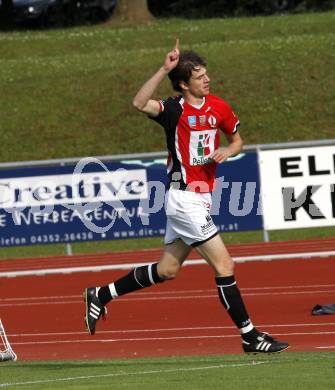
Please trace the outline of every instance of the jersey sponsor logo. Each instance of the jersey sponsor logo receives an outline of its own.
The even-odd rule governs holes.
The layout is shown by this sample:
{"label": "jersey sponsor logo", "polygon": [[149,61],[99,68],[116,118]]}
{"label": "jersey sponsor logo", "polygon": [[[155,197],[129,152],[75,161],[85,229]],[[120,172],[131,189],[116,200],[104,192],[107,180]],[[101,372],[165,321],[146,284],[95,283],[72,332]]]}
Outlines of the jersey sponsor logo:
{"label": "jersey sponsor logo", "polygon": [[210,135],[208,134],[199,134],[197,152],[199,157],[204,157],[209,155],[210,153],[210,145],[209,147]]}
{"label": "jersey sponsor logo", "polygon": [[208,122],[209,124],[212,128],[216,126],[217,121],[216,117],[215,117],[212,115],[210,115],[208,119]]}
{"label": "jersey sponsor logo", "polygon": [[195,131],[191,132],[190,137],[190,148],[189,146],[190,154],[190,165],[195,166],[200,165],[204,165],[212,162],[210,155],[214,150],[214,145],[216,130],[208,130],[204,131]]}
{"label": "jersey sponsor logo", "polygon": [[188,123],[191,128],[197,127],[196,126],[196,116],[194,115],[192,116],[188,116]]}
{"label": "jersey sponsor logo", "polygon": [[206,126],[206,115],[203,115],[199,116],[200,127],[201,126]]}

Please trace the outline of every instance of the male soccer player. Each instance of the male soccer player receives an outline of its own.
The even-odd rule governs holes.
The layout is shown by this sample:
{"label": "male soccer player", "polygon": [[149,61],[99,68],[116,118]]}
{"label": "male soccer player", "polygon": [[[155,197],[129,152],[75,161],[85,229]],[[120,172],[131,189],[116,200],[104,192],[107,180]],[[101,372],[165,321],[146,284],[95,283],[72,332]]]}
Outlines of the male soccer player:
{"label": "male soccer player", "polygon": [[[191,50],[180,53],[178,38],[175,48],[167,54],[163,65],[140,89],[133,100],[134,107],[161,125],[165,131],[168,153],[168,189],[166,195],[166,203],[167,221],[164,252],[159,262],[151,265],[138,267],[123,277],[103,287],[90,287],[85,290],[84,295],[86,306],[86,324],[90,335],[95,333],[96,323],[106,312],[105,305],[120,296],[176,277],[193,246],[212,268],[214,272],[220,300],[241,334],[243,350],[248,353],[269,353],[280,352],[288,348],[288,343],[278,341],[267,334],[259,331],[253,326],[246,309],[234,277],[234,264],[212,220],[210,213],[212,192],[215,180],[215,172],[217,164],[222,163],[228,158],[237,154],[242,150],[242,140],[237,130],[239,121],[227,103],[221,98],[211,94],[209,90],[210,83],[205,60]],[[157,87],[167,75],[170,79],[173,87],[180,95],[159,101],[153,100],[152,96]],[[219,147],[219,132],[223,132],[228,142],[228,146],[224,148]]]}

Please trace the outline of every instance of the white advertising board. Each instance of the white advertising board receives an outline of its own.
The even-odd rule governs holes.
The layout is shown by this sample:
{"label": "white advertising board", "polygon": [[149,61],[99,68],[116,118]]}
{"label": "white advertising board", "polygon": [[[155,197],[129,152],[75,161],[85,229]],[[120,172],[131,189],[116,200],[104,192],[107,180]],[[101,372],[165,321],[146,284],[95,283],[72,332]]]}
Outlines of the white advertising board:
{"label": "white advertising board", "polygon": [[260,151],[260,162],[261,192],[265,230],[287,229],[311,227],[335,226],[335,146],[326,146],[290,149]]}
{"label": "white advertising board", "polygon": [[120,200],[132,200],[148,198],[147,181],[147,177],[145,169],[128,170],[120,169],[113,172],[103,172],[54,175],[0,179],[0,207],[9,209],[15,207],[30,207],[44,205],[55,205],[73,203]]}

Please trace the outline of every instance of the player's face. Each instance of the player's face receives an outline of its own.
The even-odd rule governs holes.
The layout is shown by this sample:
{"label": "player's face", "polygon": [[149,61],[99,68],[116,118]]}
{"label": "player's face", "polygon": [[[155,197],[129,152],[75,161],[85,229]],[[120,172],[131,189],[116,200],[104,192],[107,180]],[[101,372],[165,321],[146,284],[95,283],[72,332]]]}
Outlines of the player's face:
{"label": "player's face", "polygon": [[189,81],[188,86],[189,92],[196,97],[201,98],[208,95],[209,93],[209,88],[210,80],[207,74],[207,72],[206,68],[202,67],[197,67],[199,68],[195,68],[192,72],[192,75]]}

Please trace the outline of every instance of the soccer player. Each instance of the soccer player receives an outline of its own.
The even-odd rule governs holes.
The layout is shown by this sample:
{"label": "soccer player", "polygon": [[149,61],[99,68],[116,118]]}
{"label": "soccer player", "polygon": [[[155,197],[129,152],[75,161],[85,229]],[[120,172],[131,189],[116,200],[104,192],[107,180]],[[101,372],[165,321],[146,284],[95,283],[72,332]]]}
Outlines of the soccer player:
{"label": "soccer player", "polygon": [[[259,331],[255,328],[250,319],[234,277],[234,263],[225,246],[210,215],[211,195],[215,180],[215,172],[217,164],[222,163],[228,158],[237,154],[242,150],[242,140],[237,130],[239,122],[229,105],[222,99],[209,93],[210,79],[207,73],[205,60],[192,51],[180,52],[178,38],[175,48],[167,54],[163,65],[139,90],[133,100],[134,107],[162,126],[165,132],[168,152],[168,188],[165,202],[167,221],[164,252],[158,263],[138,267],[123,277],[102,287],[91,287],[86,289],[84,293],[86,308],[86,324],[90,335],[95,333],[96,323],[106,312],[105,305],[120,296],[175,278],[193,246],[214,271],[219,297],[222,304],[241,334],[243,350],[248,353],[269,353],[280,352],[288,348],[288,343],[278,341],[267,334]],[[166,100],[157,101],[152,99],[153,93],[166,76],[170,78],[173,88],[180,94],[176,97],[171,97]],[[228,142],[228,146],[224,148],[219,147],[219,132],[223,132]]]}

